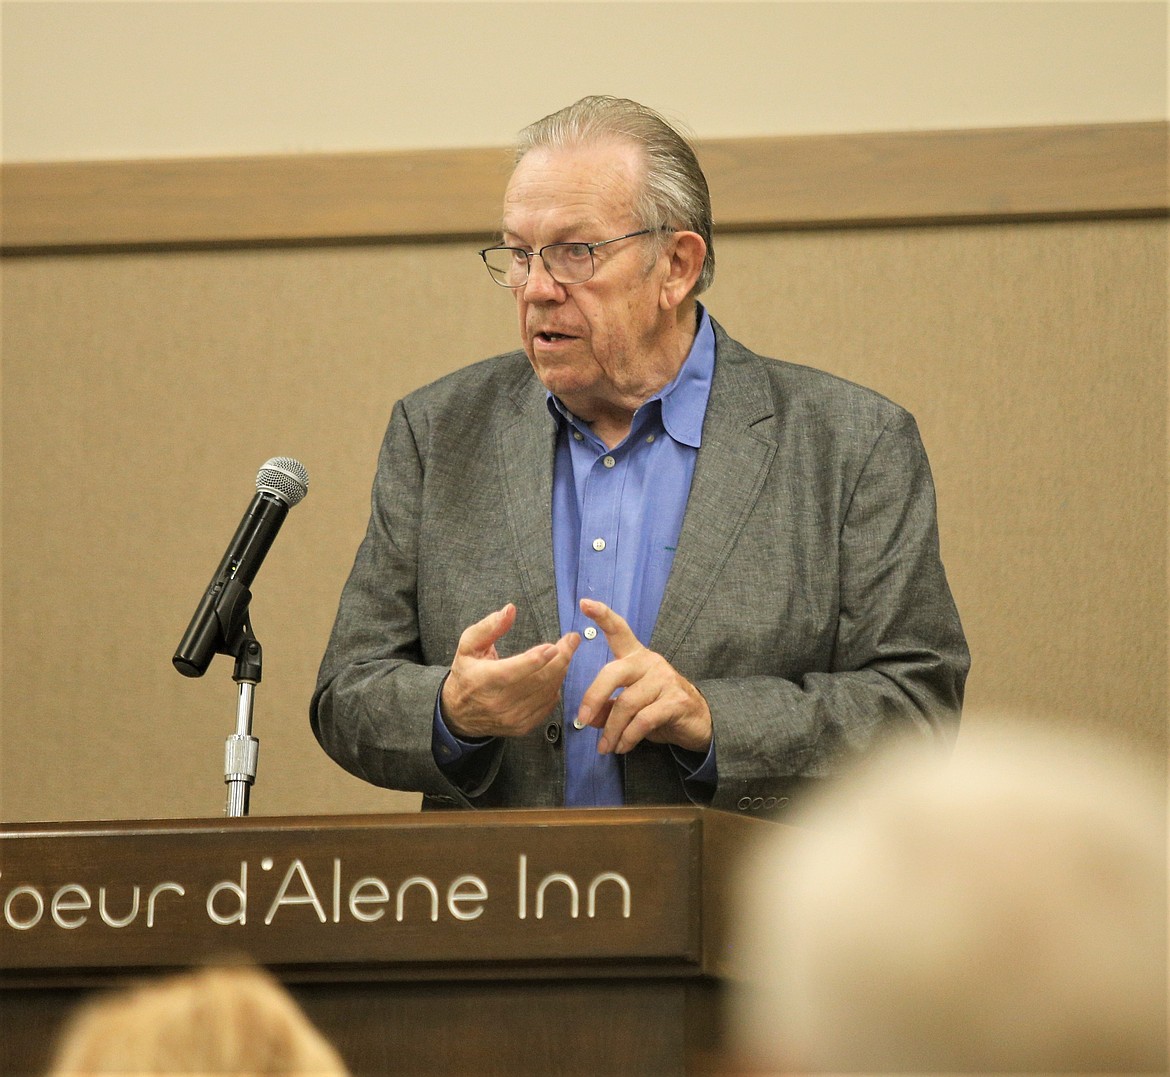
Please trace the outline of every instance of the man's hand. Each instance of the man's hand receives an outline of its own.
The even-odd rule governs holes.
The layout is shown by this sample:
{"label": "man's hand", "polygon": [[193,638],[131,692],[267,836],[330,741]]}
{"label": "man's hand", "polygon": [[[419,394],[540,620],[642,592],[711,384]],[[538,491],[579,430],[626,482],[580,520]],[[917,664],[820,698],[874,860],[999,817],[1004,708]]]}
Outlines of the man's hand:
{"label": "man's hand", "polygon": [[[604,729],[597,748],[602,753],[626,754],[644,739],[660,743],[670,743],[689,750],[707,752],[713,739],[711,714],[703,695],[661,656],[642,645],[624,619],[602,603],[587,598],[580,601],[581,611],[602,629],[615,658],[602,669],[584,694],[576,723],[577,729],[589,725]],[[611,697],[618,689],[622,690],[616,699]]]}
{"label": "man's hand", "polygon": [[465,629],[461,636],[451,670],[443,685],[440,702],[441,713],[450,731],[460,737],[520,736],[530,731],[552,712],[559,700],[563,680],[570,660],[580,641],[578,633],[568,633],[555,643],[540,644],[518,655],[500,659],[495,645],[514,625],[517,607],[511,603]]}

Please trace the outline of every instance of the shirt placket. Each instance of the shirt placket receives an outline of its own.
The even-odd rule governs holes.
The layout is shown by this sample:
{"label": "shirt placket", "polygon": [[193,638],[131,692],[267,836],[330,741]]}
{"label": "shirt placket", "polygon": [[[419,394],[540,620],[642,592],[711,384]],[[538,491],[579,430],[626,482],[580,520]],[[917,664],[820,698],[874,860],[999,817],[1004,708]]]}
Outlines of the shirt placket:
{"label": "shirt placket", "polygon": [[579,463],[585,454],[596,454],[589,466],[581,499],[580,529],[573,629],[583,637],[566,680],[566,736],[570,779],[576,786],[569,794],[576,803],[607,803],[615,790],[620,794],[621,782],[619,762],[612,756],[599,757],[596,748],[601,731],[590,726],[578,731],[572,726],[583,694],[611,657],[605,635],[580,612],[577,602],[586,597],[601,601],[612,608],[624,598],[615,594],[619,551],[621,495],[629,455],[599,450],[574,429],[574,451]]}

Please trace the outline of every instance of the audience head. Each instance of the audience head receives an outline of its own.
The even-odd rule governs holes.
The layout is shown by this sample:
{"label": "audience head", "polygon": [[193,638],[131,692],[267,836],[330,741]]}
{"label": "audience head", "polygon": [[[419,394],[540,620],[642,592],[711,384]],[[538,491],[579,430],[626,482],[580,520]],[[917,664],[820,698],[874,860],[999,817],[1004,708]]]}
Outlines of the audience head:
{"label": "audience head", "polygon": [[903,749],[892,752],[811,809],[798,828],[775,828],[745,873],[735,954],[744,983],[734,1008],[735,1050],[757,1070],[793,1072],[1166,1072],[1167,937],[1165,793],[1154,770],[1122,763],[1108,745],[1074,746],[1039,733],[962,735],[950,762]]}
{"label": "audience head", "polygon": [[143,1075],[192,1074],[249,1077],[256,1075],[316,1075],[346,1077],[346,1066],[282,986],[267,974],[253,967],[222,967],[183,973],[104,996],[82,1007],[65,1031],[48,1077],[76,1077],[103,1074]]}

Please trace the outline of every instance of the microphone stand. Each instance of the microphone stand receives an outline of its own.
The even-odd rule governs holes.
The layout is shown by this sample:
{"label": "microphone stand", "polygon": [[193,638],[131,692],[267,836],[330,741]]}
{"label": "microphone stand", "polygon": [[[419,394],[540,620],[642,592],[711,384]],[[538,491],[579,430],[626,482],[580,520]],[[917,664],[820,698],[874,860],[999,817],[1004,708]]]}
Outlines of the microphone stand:
{"label": "microphone stand", "polygon": [[238,685],[235,730],[226,740],[224,781],[228,788],[225,815],[232,817],[246,817],[249,809],[250,789],[256,778],[259,742],[252,734],[252,724],[255,690],[262,677],[262,647],[253,632],[249,617],[250,591],[233,578],[225,586],[216,605],[216,617],[220,624],[221,642],[216,651],[236,658],[232,680]]}
{"label": "microphone stand", "polygon": [[245,614],[243,629],[245,642],[236,658],[233,679],[238,686],[235,733],[228,737],[225,744],[225,769],[224,780],[228,787],[225,814],[230,817],[242,817],[248,815],[250,788],[256,779],[259,742],[251,733],[255,690],[261,679],[262,663],[262,647],[252,632],[250,622]]}

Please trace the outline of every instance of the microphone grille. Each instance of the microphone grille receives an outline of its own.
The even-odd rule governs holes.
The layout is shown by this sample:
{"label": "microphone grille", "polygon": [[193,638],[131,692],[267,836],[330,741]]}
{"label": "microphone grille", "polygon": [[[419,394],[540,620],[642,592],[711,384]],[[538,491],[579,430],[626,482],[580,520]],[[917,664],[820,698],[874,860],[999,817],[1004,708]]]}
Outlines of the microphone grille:
{"label": "microphone grille", "polygon": [[306,468],[297,460],[287,457],[274,457],[263,464],[256,478],[256,487],[258,491],[271,493],[286,502],[290,508],[299,503],[308,492],[308,476]]}

